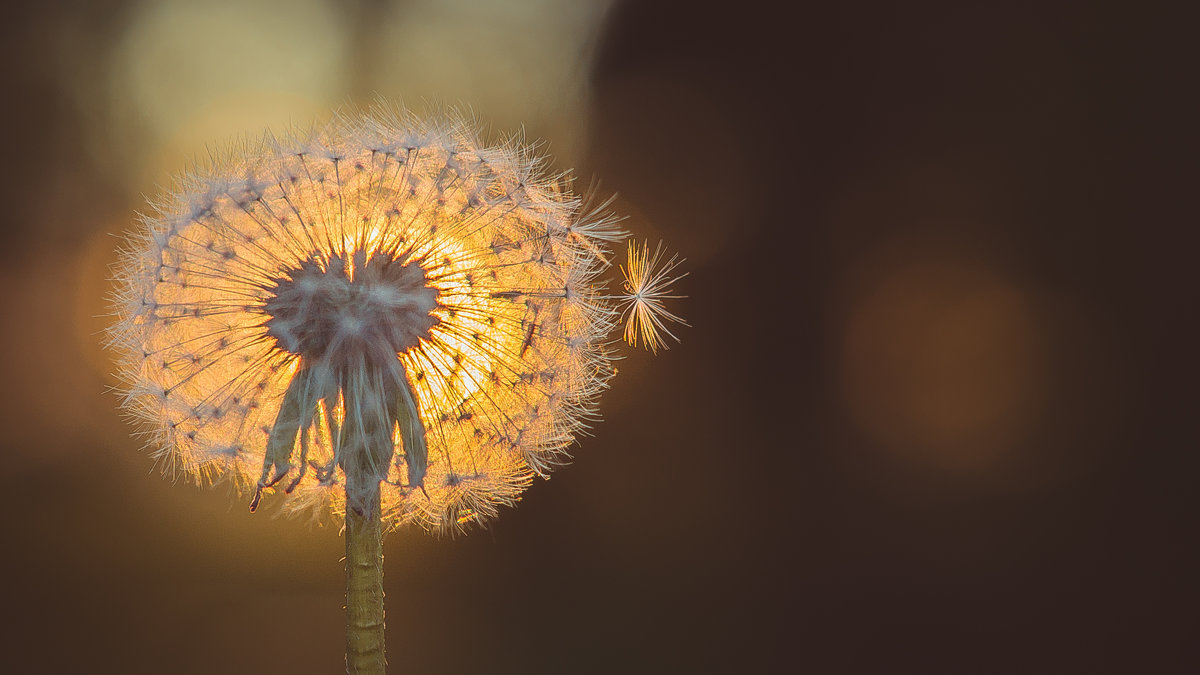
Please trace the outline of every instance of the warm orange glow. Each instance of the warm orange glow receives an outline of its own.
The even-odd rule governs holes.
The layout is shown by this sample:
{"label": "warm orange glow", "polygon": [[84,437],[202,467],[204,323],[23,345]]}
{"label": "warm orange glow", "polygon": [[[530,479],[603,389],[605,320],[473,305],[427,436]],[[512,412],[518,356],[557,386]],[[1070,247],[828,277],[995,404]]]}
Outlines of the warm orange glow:
{"label": "warm orange glow", "polygon": [[1037,409],[1041,393],[1041,338],[1027,299],[1017,287],[982,264],[931,258],[903,263],[887,263],[878,283],[858,301],[847,325],[843,343],[842,388],[851,413],[871,438],[898,452],[949,467],[978,467],[987,465],[1012,446]]}

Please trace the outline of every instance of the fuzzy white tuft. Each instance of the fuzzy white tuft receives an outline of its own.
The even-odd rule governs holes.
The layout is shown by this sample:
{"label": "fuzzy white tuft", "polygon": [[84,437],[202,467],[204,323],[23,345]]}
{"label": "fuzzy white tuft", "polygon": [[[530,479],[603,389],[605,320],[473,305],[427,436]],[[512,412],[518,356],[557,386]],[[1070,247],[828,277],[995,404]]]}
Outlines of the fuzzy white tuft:
{"label": "fuzzy white tuft", "polygon": [[623,267],[625,295],[619,298],[626,304],[623,312],[625,320],[624,336],[629,345],[636,346],[640,338],[646,348],[655,353],[661,348],[668,349],[664,335],[678,342],[677,338],[667,325],[673,323],[689,326],[682,318],[666,309],[664,300],[683,298],[687,296],[672,294],[669,290],[681,279],[686,277],[687,273],[672,275],[684,261],[674,255],[667,260],[660,241],[652,253],[647,242],[639,245],[632,241],[627,248],[627,264]]}

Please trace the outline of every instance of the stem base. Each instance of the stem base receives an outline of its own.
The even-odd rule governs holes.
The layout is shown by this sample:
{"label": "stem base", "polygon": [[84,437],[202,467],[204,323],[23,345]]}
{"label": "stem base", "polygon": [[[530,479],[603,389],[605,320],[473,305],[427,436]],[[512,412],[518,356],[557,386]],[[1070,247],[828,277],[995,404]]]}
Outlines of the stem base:
{"label": "stem base", "polygon": [[380,508],[380,489],[377,480],[373,486],[373,494],[366,499],[363,513],[358,513],[352,508],[347,508],[345,527],[346,551],[347,624],[346,655],[347,673],[354,675],[384,675],[386,665],[385,650],[382,527]]}

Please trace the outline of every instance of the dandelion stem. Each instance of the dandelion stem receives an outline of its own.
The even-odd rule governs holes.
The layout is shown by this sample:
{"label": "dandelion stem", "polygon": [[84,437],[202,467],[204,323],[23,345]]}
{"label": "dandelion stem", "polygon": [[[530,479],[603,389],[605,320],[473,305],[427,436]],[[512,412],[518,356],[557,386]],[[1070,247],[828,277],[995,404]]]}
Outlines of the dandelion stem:
{"label": "dandelion stem", "polygon": [[380,489],[378,481],[373,481],[363,512],[359,513],[352,508],[346,509],[345,534],[346,544],[347,632],[346,653],[347,673],[354,675],[383,675],[385,671],[385,644],[382,528],[380,509]]}

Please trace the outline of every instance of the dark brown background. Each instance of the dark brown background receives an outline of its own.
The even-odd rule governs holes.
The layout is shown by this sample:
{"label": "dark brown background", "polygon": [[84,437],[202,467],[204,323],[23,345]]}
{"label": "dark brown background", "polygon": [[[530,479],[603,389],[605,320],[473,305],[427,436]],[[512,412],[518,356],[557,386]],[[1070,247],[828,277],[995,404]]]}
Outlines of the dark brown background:
{"label": "dark brown background", "polygon": [[[1181,672],[1196,667],[1194,618],[1196,441],[1195,342],[1195,56],[1187,17],[1141,6],[1135,11],[1061,3],[919,3],[780,11],[770,2],[676,3],[620,2],[598,28],[593,63],[582,70],[584,135],[567,152],[582,178],[601,177],[638,236],[661,237],[690,260],[679,310],[691,323],[680,346],[656,357],[631,352],[604,404],[605,419],[551,483],[539,482],[488,531],[440,542],[410,529],[386,540],[389,654],[396,673],[768,672]],[[100,337],[107,265],[117,238],[160,176],[121,173],[115,160],[141,127],[110,113],[125,104],[88,79],[137,15],[131,3],[63,3],[9,9],[3,30],[2,302],[0,441],[3,671],[165,673],[341,672],[342,543],[336,531],[250,514],[227,494],[160,481],[118,417]],[[356,64],[337,99],[404,95],[405,88],[355,81]],[[351,41],[367,36],[380,3],[351,3]],[[555,125],[529,129],[555,141]]]}

